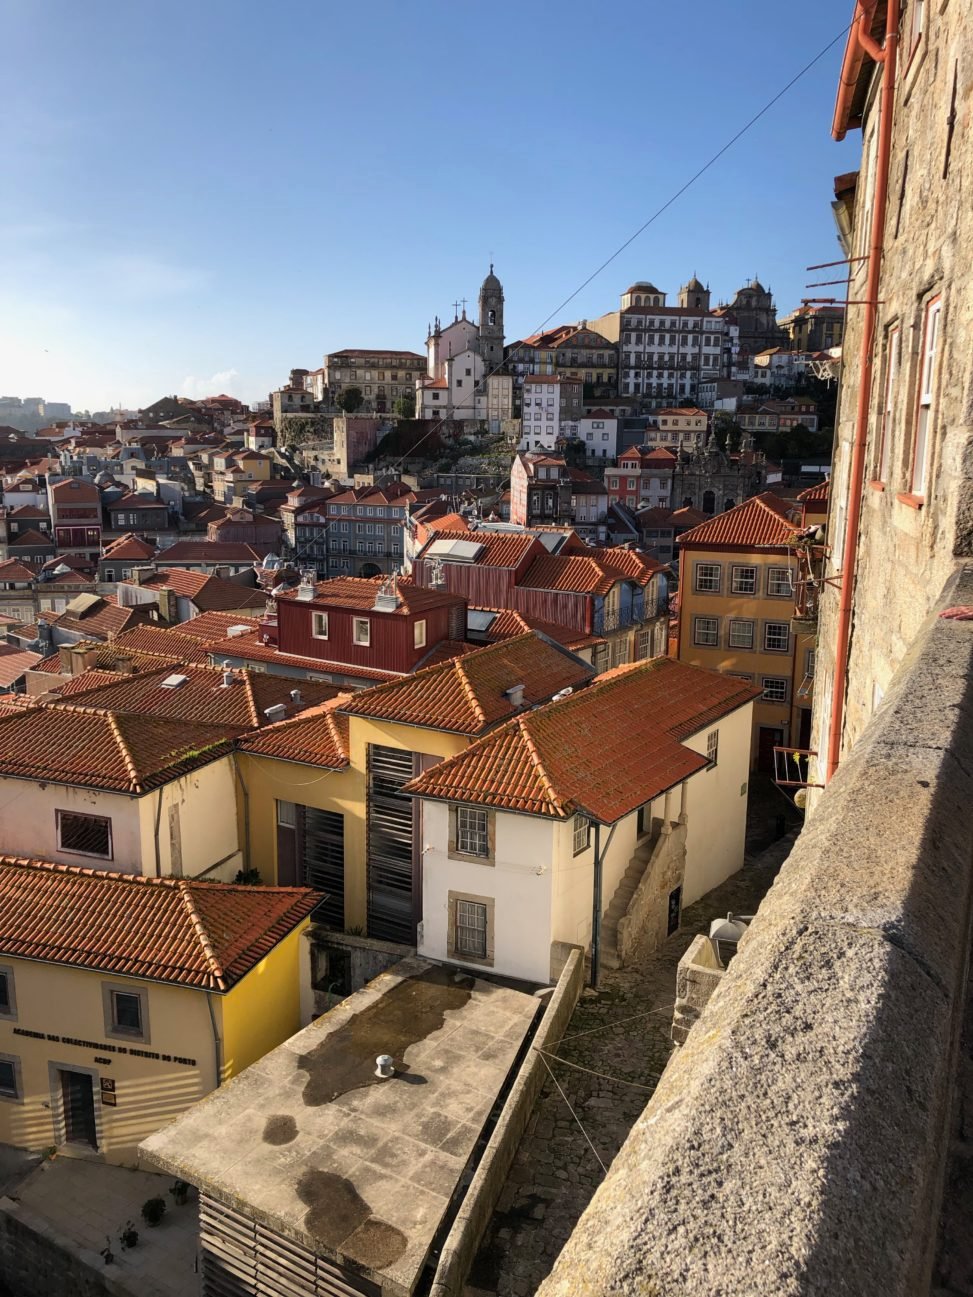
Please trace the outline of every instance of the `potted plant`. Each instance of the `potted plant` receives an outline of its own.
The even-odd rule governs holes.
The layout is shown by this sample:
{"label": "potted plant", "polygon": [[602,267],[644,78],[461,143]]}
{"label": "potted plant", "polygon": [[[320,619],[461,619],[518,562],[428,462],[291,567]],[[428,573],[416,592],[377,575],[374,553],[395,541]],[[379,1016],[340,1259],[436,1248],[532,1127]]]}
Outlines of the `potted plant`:
{"label": "potted plant", "polygon": [[178,1179],[173,1182],[170,1188],[169,1192],[177,1205],[184,1205],[188,1199],[191,1186],[186,1180]]}
{"label": "potted plant", "polygon": [[139,1235],[132,1221],[128,1219],[125,1223],[120,1232],[120,1239],[122,1250],[129,1250],[135,1247],[138,1242]]}
{"label": "potted plant", "polygon": [[149,1227],[157,1227],[162,1220],[167,1210],[165,1201],[162,1197],[158,1196],[149,1199],[144,1203],[141,1209],[142,1218]]}

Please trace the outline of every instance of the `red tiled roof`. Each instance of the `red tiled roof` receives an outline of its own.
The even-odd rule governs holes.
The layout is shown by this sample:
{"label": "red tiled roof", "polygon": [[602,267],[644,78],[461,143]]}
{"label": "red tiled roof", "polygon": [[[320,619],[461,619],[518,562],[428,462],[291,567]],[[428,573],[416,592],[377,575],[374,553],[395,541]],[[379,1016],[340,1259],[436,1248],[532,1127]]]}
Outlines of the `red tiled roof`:
{"label": "red tiled roof", "polygon": [[485,632],[489,642],[512,639],[534,630],[573,651],[602,643],[602,638],[570,627],[553,624],[529,616],[519,611],[508,609],[475,609],[469,611],[494,612],[496,616]]}
{"label": "red tiled roof", "polygon": [[45,535],[34,529],[29,529],[13,537],[8,541],[8,549],[17,548],[25,548],[41,546],[54,549],[54,542],[50,535]]}
{"label": "red tiled roof", "polygon": [[580,693],[521,715],[456,756],[434,766],[404,786],[406,791],[424,797],[489,805],[504,809],[563,819],[580,812],[609,825],[707,766],[707,758],[685,747],[681,741],[759,696],[760,691],[735,678],[660,657],[610,670]]}
{"label": "red tiled roof", "polygon": [[40,654],[18,649],[12,645],[0,644],[0,687],[9,688],[41,659]]}
{"label": "red tiled roof", "polygon": [[309,915],[321,897],[311,889],[245,886],[171,878],[152,878],[4,856],[0,857],[0,951],[5,955],[222,992],[233,986]]}
{"label": "red tiled roof", "polygon": [[188,598],[202,612],[230,612],[236,609],[265,609],[267,597],[264,592],[252,586],[246,586],[211,574],[178,568],[162,568],[154,575],[145,578],[141,583],[142,588],[154,590],[169,590],[178,596]]}
{"label": "red tiled roof", "polygon": [[71,478],[55,484],[50,487],[50,492],[56,503],[68,505],[72,503],[95,504],[100,502],[100,494],[98,488],[92,483],[80,478]]}
{"label": "red tiled roof", "polygon": [[79,615],[66,611],[55,618],[54,623],[57,627],[89,637],[109,639],[115,637],[132,625],[144,622],[149,619],[148,610],[141,608],[122,608],[109,603],[103,599],[99,599],[99,604]]}
{"label": "red tiled roof", "polygon": [[[314,601],[307,601],[308,606],[320,605],[358,611],[372,611],[378,594],[386,578],[336,577],[316,584]],[[460,598],[443,590],[423,588],[401,580],[397,587],[400,602],[394,611],[390,610],[384,615],[408,615],[461,602]],[[298,591],[294,588],[281,592],[277,597],[281,600],[296,600]]]}
{"label": "red tiled roof", "polygon": [[42,519],[49,520],[50,516],[47,510],[30,504],[25,504],[11,509],[8,516],[11,518],[22,519]]}
{"label": "red tiled roof", "polygon": [[141,715],[115,714],[78,705],[45,705],[0,722],[0,775],[102,789],[141,795],[232,751],[230,729]]}
{"label": "red tiled roof", "polygon": [[551,697],[565,687],[583,684],[592,678],[593,669],[531,633],[521,637],[487,646],[463,656],[419,671],[399,681],[362,691],[341,708],[349,714],[475,736],[519,711],[504,692],[517,685],[524,685],[524,707]]}
{"label": "red tiled roof", "polygon": [[462,541],[484,546],[484,551],[476,560],[476,565],[503,568],[516,568],[531,551],[542,555],[543,547],[531,534],[511,532],[495,532],[487,530],[442,530],[436,531],[420,554],[419,558],[430,558],[429,545],[441,541]]}
{"label": "red tiled roof", "polygon": [[619,572],[635,580],[644,588],[656,574],[665,570],[664,565],[639,549],[616,547],[594,547],[588,553],[606,568]]}
{"label": "red tiled roof", "polygon": [[773,493],[766,492],[745,501],[724,513],[715,516],[683,533],[678,541],[682,546],[768,547],[786,547],[795,533],[795,524],[789,520],[789,506]]}
{"label": "red tiled roof", "polygon": [[[241,730],[256,729],[268,723],[265,713],[269,707],[284,705],[289,714],[295,714],[306,706],[334,697],[336,690],[330,685],[317,682],[301,682],[301,701],[295,704],[290,697],[296,683],[283,676],[237,668],[232,672],[233,684],[224,685],[224,673],[214,666],[180,664],[174,672],[167,664],[133,675],[116,675],[112,681],[85,692],[83,705],[114,713],[161,717]],[[177,687],[167,687],[162,682],[180,676],[184,682]]]}
{"label": "red tiled roof", "polygon": [[422,355],[406,350],[362,349],[354,349],[350,348],[330,353],[329,358],[342,357],[353,357],[357,356],[370,357],[378,356],[403,357],[425,360]]}
{"label": "red tiled roof", "polygon": [[330,700],[310,708],[299,715],[266,726],[256,733],[244,736],[238,744],[241,750],[263,756],[331,769],[338,769],[348,766],[348,720],[337,711],[352,695],[341,693]]}
{"label": "red tiled roof", "polygon": [[806,489],[798,494],[797,499],[803,503],[819,502],[823,503],[828,501],[829,497],[830,479],[825,480]]}
{"label": "red tiled roof", "polygon": [[[222,542],[203,540],[195,541],[179,541],[160,552],[159,557],[160,562],[168,564],[175,561],[188,562],[239,562],[248,564],[262,561],[263,555],[251,545],[241,542]],[[221,510],[219,517],[226,516]]]}
{"label": "red tiled roof", "polygon": [[151,622],[132,627],[116,637],[111,646],[116,657],[121,654],[134,656],[137,663],[141,661],[152,670],[156,664],[147,660],[153,657],[182,662],[197,662],[204,665],[207,661],[207,645],[181,630],[182,623],[173,627]]}
{"label": "red tiled roof", "polygon": [[672,521],[677,526],[695,526],[707,520],[708,516],[704,514],[700,511],[688,506],[684,506],[672,512]]}
{"label": "red tiled roof", "polygon": [[156,546],[133,533],[128,533],[110,542],[104,547],[102,559],[149,559],[156,553]]}
{"label": "red tiled roof", "polygon": [[173,632],[202,642],[211,643],[225,638],[230,627],[246,626],[252,631],[258,629],[259,623],[257,619],[219,611],[207,611],[172,628]]}
{"label": "red tiled roof", "polygon": [[251,634],[209,643],[206,647],[210,660],[221,661],[225,659],[264,662],[330,675],[338,675],[356,680],[384,682],[402,678],[398,673],[360,666],[281,652],[273,646],[262,643],[260,631]]}
{"label": "red tiled roof", "polygon": [[33,582],[37,579],[35,569],[18,559],[8,559],[0,562],[0,583],[11,582]]}
{"label": "red tiled roof", "polygon": [[673,527],[673,512],[668,508],[646,508],[637,511],[636,516],[640,527],[660,529]]}

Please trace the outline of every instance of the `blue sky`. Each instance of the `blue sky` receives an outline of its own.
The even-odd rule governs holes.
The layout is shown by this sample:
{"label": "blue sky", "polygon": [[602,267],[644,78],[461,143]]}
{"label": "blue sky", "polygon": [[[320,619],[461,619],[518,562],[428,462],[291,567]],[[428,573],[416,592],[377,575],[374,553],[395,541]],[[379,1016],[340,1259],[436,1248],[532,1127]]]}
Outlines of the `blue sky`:
{"label": "blue sky", "polygon": [[[786,6],[766,0],[703,0],[694,6],[641,0],[480,5],[380,0],[364,5],[322,0],[0,0],[5,110],[0,127],[0,267],[0,393],[71,401],[76,409],[140,405],[172,391],[201,396],[220,389],[253,401],[284,381],[290,366],[317,367],[325,351],[349,345],[422,349],[427,321],[465,295],[472,305],[492,254],[505,288],[508,339],[528,334],[852,17],[852,0]],[[829,130],[843,40],[693,188],[563,311],[561,319],[590,318],[616,306],[619,292],[635,278],[649,278],[671,293],[694,271],[725,297],[755,272],[773,288],[780,310],[797,305],[807,279],[805,265],[839,257],[830,211],[832,176],[857,166],[858,139],[835,145]]]}

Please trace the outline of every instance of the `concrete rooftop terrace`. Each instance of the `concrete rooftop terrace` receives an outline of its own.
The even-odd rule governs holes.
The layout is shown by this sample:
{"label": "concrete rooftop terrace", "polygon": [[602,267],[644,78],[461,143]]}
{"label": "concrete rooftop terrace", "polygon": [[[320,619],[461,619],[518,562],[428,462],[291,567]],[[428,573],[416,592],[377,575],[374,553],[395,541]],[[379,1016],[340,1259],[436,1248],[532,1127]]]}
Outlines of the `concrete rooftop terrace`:
{"label": "concrete rooftop terrace", "polygon": [[[143,1143],[145,1162],[187,1180],[222,1203],[382,1285],[383,1291],[412,1292],[487,1118],[498,1097],[540,1004],[533,997],[410,957],[401,961]],[[393,1055],[395,1077],[382,1081],[375,1074],[376,1055]]]}

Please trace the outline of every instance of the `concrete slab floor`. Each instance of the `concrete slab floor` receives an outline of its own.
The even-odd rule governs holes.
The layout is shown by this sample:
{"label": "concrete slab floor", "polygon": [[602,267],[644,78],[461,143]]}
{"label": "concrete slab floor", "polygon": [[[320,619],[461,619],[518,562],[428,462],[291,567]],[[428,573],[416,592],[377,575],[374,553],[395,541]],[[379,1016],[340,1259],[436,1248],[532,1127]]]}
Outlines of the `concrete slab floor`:
{"label": "concrete slab floor", "polygon": [[[36,1233],[51,1238],[97,1272],[108,1272],[114,1284],[135,1297],[191,1297],[200,1290],[196,1267],[197,1243],[197,1211],[194,1197],[179,1207],[168,1193],[173,1178],[77,1159],[57,1157],[36,1167],[28,1177],[12,1188],[10,1197],[0,1199],[0,1209],[18,1217]],[[142,1203],[158,1195],[166,1200],[167,1212],[160,1225],[150,1229],[141,1218]],[[131,1219],[140,1236],[135,1249],[121,1249],[120,1230]],[[108,1238],[114,1260],[107,1268],[100,1253]]]}
{"label": "concrete slab floor", "polygon": [[[669,1037],[678,961],[696,934],[707,927],[710,919],[729,912],[753,912],[793,845],[793,835],[783,838],[730,879],[683,912],[683,927],[655,954],[640,957],[633,967],[603,973],[598,994],[583,993],[557,1056],[591,1072],[552,1061],[552,1069],[605,1166],[609,1166],[645,1106],[673,1048]],[[530,1297],[545,1278],[604,1175],[603,1170],[550,1078],[537,1102],[477,1256],[466,1289],[466,1297]],[[598,1071],[617,1081],[591,1074]]]}

